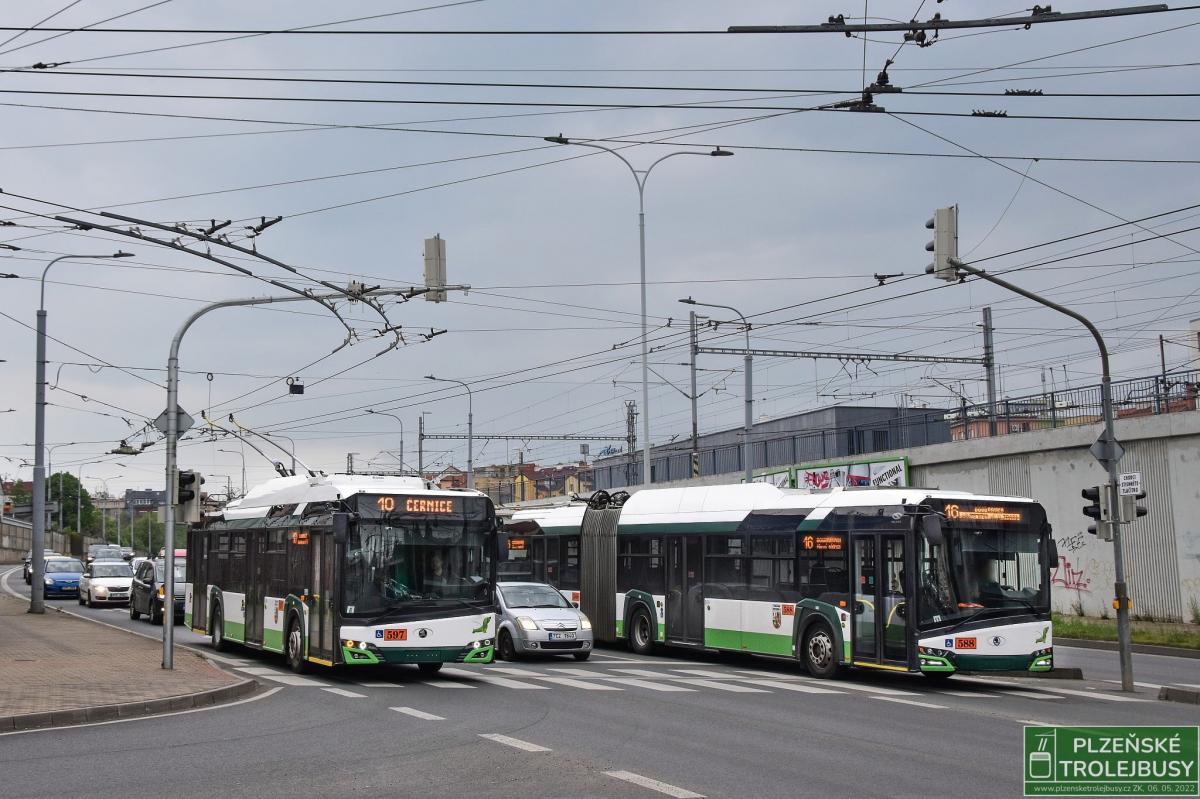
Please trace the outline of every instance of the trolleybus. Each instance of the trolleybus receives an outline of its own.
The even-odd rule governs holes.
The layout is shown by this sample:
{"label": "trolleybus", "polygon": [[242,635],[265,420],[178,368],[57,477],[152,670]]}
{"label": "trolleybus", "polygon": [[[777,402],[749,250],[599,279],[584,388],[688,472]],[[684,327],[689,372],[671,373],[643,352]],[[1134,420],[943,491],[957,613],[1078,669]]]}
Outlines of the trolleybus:
{"label": "trolleybus", "polygon": [[419,477],[333,474],[276,478],[251,490],[246,497],[227,506],[221,517],[189,532],[184,622],[198,633],[208,634],[219,651],[235,644],[280,653],[293,670],[302,671],[312,663],[328,666],[415,663],[424,671],[437,671],[444,662],[488,663],[493,659],[495,623],[494,593],[497,531],[494,507],[487,495],[474,491],[428,489]]}
{"label": "trolleybus", "polygon": [[941,678],[959,671],[1049,671],[1053,666],[1049,574],[1058,557],[1043,508],[1031,499],[912,488],[795,490],[757,484],[643,490],[633,494],[597,492],[585,503],[516,511],[505,527],[502,572],[553,583],[591,618],[597,640],[626,640],[635,652],[648,653],[656,644],[746,652],[796,658],[816,677],[830,677],[845,666],[919,673]]}

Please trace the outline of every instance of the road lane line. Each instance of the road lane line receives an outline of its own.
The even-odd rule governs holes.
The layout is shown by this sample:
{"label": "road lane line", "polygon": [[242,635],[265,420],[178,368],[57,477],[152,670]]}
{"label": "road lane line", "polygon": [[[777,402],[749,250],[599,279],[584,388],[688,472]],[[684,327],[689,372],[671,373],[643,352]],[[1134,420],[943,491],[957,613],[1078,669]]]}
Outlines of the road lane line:
{"label": "road lane line", "polygon": [[366,698],[365,694],[360,693],[340,688],[332,687],[326,687],[321,690],[340,696],[351,698]]}
{"label": "road lane line", "polygon": [[982,692],[947,690],[935,691],[936,693],[969,698],[1000,698],[1000,694]]}
{"label": "road lane line", "polygon": [[1034,726],[1056,726],[1051,723],[1037,720],[1025,719],[1014,719],[1016,722],[1027,725]]}
{"label": "road lane line", "polygon": [[465,669],[451,668],[442,668],[441,674],[455,676],[517,690],[550,690],[549,686],[534,684]]}
{"label": "road lane line", "polygon": [[888,688],[877,686],[858,683],[843,680],[835,682],[839,689],[846,689],[859,691],[886,696],[920,696],[921,694],[917,692]]}
{"label": "road lane line", "polygon": [[297,675],[280,672],[273,669],[258,667],[240,667],[235,669],[253,676],[278,682],[291,686],[310,687],[326,687],[328,683]]}
{"label": "road lane line", "polygon": [[778,680],[764,679],[751,679],[741,678],[739,682],[775,689],[814,694],[843,694],[843,691],[794,682],[786,682]]}
{"label": "road lane line", "polygon": [[1039,690],[1055,693],[1114,702],[1144,702],[1149,700],[1140,699],[1097,692],[1084,691],[1045,686],[1046,687],[1039,686]]}
{"label": "road lane line", "polygon": [[725,683],[709,680],[701,679],[679,678],[673,678],[674,681],[681,682],[686,685],[704,687],[716,690],[739,693],[769,693],[771,692],[758,688],[753,688],[732,683]]}
{"label": "road lane line", "polygon": [[358,682],[357,685],[366,688],[404,688],[403,684],[384,682]]}
{"label": "road lane line", "polygon": [[397,712],[416,718],[429,721],[441,721],[446,719],[444,717],[415,709],[410,707],[391,707],[390,709]]}
{"label": "road lane line", "polygon": [[607,771],[602,772],[607,776],[622,780],[677,799],[706,799],[703,795],[664,782],[626,771]]}
{"label": "road lane line", "polygon": [[1035,691],[1017,689],[1001,690],[1005,696],[1016,696],[1039,700],[1061,700],[1065,697]]}
{"label": "road lane line", "polygon": [[540,753],[553,751],[546,747],[501,734],[480,734],[480,737],[505,745],[528,752]]}
{"label": "road lane line", "polygon": [[933,709],[946,709],[947,706],[907,699],[901,697],[881,696],[874,696],[870,698],[881,701],[885,701]]}
{"label": "road lane line", "polygon": [[[1135,681],[1133,684],[1138,687],[1148,688],[1158,690],[1165,686],[1158,684]],[[1109,679],[1105,679],[1103,682],[1114,684],[1121,684],[1121,680]],[[1183,687],[1195,687],[1184,684]]]}
{"label": "road lane line", "polygon": [[596,691],[622,691],[623,689],[616,686],[564,677],[552,676],[537,676],[535,679],[545,682],[583,690]]}
{"label": "road lane line", "polygon": [[659,672],[642,669],[619,668],[614,668],[612,671],[639,677],[649,677],[659,679],[664,679],[670,676]]}
{"label": "road lane line", "polygon": [[620,685],[624,685],[662,692],[695,692],[694,689],[679,686],[664,682],[655,682],[648,680],[640,679],[633,677],[604,677],[605,680],[616,683]]}
{"label": "road lane line", "polygon": [[422,681],[423,684],[437,688],[450,689],[471,689],[477,687],[462,682],[443,680],[439,681]]}
{"label": "road lane line", "polygon": [[697,676],[706,678],[727,679],[736,679],[738,676],[730,672],[726,672],[701,669],[674,669],[677,673],[693,676]]}

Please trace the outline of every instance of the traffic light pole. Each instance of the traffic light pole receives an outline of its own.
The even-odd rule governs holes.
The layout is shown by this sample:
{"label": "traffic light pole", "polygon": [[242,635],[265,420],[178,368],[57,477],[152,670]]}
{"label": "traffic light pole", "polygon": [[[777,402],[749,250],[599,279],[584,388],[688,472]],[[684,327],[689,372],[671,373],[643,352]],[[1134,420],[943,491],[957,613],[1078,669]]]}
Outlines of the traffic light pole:
{"label": "traffic light pole", "polygon": [[1132,692],[1134,688],[1131,649],[1130,606],[1124,572],[1122,534],[1119,513],[1118,481],[1116,441],[1111,389],[1110,357],[1106,344],[1099,330],[1083,315],[954,258],[948,258],[950,265],[961,271],[988,281],[1070,317],[1084,325],[1095,339],[1100,355],[1102,371],[1101,382],[1101,398],[1104,428],[1103,462],[1108,475],[1108,482],[1104,489],[1108,493],[1114,554],[1115,597],[1117,617],[1117,627],[1122,691]]}

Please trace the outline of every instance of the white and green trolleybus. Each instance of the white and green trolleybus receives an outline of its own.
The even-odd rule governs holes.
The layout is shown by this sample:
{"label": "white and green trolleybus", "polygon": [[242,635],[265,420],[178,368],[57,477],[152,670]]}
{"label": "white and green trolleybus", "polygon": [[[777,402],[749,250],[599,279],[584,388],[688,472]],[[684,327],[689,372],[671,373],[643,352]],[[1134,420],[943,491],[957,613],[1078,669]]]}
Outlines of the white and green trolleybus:
{"label": "white and green trolleybus", "polygon": [[597,492],[585,503],[516,511],[505,526],[501,573],[552,582],[590,617],[597,640],[624,640],[637,652],[646,653],[659,644],[794,657],[816,677],[830,677],[846,666],[918,673],[941,678],[959,671],[1049,671],[1053,667],[1049,572],[1058,559],[1043,508],[1031,499],[913,488],[796,490],[753,484],[642,490],[633,494]]}
{"label": "white and green trolleybus", "polygon": [[326,666],[410,663],[432,673],[446,662],[490,663],[494,652],[497,523],[492,500],[478,491],[432,490],[418,477],[337,474],[283,477],[267,481],[225,508],[221,516],[189,532],[184,622],[196,632],[209,635],[219,651],[235,644],[280,653],[294,671],[303,671],[312,663]]}

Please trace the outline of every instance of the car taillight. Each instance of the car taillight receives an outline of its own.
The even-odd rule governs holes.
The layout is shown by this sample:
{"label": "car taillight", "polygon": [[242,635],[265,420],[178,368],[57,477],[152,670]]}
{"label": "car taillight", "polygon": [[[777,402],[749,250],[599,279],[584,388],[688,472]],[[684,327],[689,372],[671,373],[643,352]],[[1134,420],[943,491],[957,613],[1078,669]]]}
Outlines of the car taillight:
{"label": "car taillight", "polygon": [[160,599],[165,597],[165,586],[160,584],[157,592]]}

